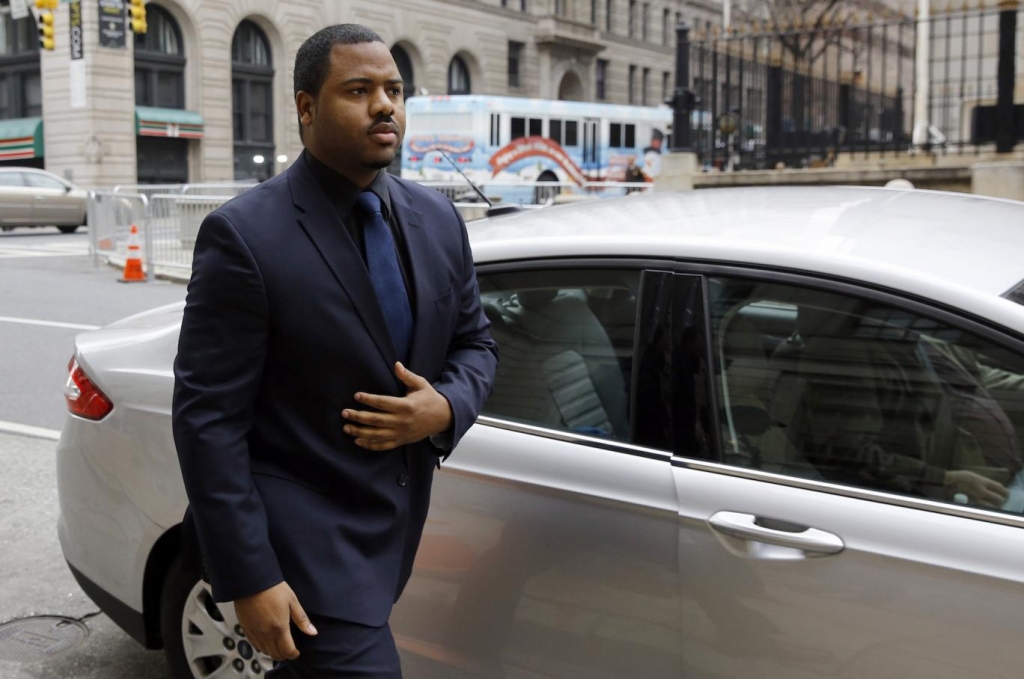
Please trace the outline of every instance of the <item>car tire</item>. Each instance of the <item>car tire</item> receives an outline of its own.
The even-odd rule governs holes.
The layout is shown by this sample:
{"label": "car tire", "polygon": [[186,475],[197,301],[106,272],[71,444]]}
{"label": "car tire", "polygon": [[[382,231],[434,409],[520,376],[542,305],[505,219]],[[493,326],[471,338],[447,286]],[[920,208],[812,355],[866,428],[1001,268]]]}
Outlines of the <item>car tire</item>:
{"label": "car tire", "polygon": [[231,676],[240,679],[260,679],[274,666],[270,658],[255,651],[241,633],[232,604],[215,604],[209,584],[183,571],[180,556],[173,563],[164,584],[161,601],[160,622],[165,654],[174,679],[204,679],[223,669],[225,664],[234,666]]}
{"label": "car tire", "polygon": [[58,226],[59,231],[63,234],[71,234],[75,232],[79,227],[77,226]]}

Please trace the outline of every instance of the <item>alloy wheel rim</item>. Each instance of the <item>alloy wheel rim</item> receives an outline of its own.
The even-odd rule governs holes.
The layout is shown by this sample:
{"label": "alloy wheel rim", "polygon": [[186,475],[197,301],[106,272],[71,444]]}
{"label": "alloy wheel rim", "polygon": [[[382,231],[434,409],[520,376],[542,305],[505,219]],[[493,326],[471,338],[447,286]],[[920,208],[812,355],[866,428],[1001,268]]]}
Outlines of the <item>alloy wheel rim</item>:
{"label": "alloy wheel rim", "polygon": [[233,605],[215,603],[209,585],[200,580],[191,590],[186,600],[182,615],[182,640],[184,653],[193,677],[197,679],[262,679],[273,666],[270,656],[257,652],[246,639],[236,618]]}

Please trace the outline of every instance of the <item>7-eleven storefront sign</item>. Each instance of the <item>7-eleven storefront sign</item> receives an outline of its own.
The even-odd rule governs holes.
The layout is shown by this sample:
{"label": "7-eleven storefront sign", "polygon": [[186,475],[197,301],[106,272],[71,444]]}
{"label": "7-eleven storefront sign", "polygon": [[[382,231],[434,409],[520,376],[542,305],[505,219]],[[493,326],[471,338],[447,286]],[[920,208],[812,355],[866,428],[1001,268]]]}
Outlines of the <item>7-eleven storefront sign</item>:
{"label": "7-eleven storefront sign", "polygon": [[26,160],[44,157],[43,143],[42,122],[41,117],[0,121],[0,161]]}

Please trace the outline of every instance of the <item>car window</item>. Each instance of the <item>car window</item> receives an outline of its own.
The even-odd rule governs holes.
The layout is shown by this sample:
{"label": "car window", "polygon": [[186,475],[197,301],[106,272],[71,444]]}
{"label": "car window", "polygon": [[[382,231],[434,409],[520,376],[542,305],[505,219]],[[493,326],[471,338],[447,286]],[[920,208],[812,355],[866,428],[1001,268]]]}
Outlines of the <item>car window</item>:
{"label": "car window", "polygon": [[29,186],[37,188],[54,189],[64,190],[66,187],[62,182],[48,176],[34,173],[25,173],[25,177]]}
{"label": "car window", "polygon": [[724,462],[771,472],[1016,513],[1024,513],[1024,479],[1021,443],[1024,439],[1024,358],[964,331],[902,309],[874,301],[800,287],[721,278],[710,280],[711,313]]}
{"label": "car window", "polygon": [[491,332],[499,346],[499,364],[493,393],[484,408],[483,414],[559,430],[631,442],[629,400],[640,271],[608,270],[562,270],[506,272],[480,276],[481,300],[491,323]]}
{"label": "car window", "polygon": [[1023,281],[1006,293],[1005,297],[1010,300],[1020,304],[1024,305],[1024,281]]}
{"label": "car window", "polygon": [[22,174],[17,172],[0,172],[0,186],[24,186],[24,183],[22,179]]}

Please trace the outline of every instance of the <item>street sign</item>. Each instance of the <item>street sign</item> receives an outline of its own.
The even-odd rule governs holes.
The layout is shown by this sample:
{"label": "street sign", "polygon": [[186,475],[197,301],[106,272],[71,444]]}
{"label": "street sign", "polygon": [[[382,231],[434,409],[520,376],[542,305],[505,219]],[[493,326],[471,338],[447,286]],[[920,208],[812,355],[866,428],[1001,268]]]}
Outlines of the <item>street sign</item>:
{"label": "street sign", "polygon": [[12,19],[15,20],[26,18],[30,15],[27,0],[11,0],[10,6]]}
{"label": "street sign", "polygon": [[82,60],[84,57],[84,47],[82,13],[81,0],[73,0],[69,3],[70,27],[69,36],[70,56],[71,60]]}
{"label": "street sign", "polygon": [[125,0],[99,0],[99,43],[101,47],[116,49],[126,49],[126,41]]}

